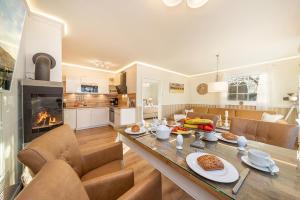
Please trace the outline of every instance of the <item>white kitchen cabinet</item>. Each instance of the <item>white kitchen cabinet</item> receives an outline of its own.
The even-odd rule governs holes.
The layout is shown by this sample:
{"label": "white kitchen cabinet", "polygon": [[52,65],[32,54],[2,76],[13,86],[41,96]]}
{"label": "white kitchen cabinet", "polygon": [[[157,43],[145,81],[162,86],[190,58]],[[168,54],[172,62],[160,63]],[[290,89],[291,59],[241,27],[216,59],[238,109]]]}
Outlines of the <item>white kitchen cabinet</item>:
{"label": "white kitchen cabinet", "polygon": [[97,85],[98,87],[98,93],[101,94],[108,94],[109,92],[109,80],[104,78],[100,78],[82,77],[66,77],[66,92],[69,93],[81,93],[81,85]]}
{"label": "white kitchen cabinet", "polygon": [[132,67],[126,70],[126,81],[127,89],[127,93],[136,93],[137,83],[137,69],[136,67]]}
{"label": "white kitchen cabinet", "polygon": [[103,125],[107,125],[109,122],[109,109],[107,108],[92,108],[91,111],[91,126],[95,127]]}
{"label": "white kitchen cabinet", "polygon": [[100,107],[98,108],[78,108],[77,111],[76,130],[79,130],[84,129],[97,127],[107,125],[109,124],[109,109],[106,107]]}
{"label": "white kitchen cabinet", "polygon": [[91,116],[91,109],[89,108],[79,108],[81,109],[77,109],[77,125],[76,129],[78,130],[92,127]]}
{"label": "white kitchen cabinet", "polygon": [[127,125],[131,124],[136,123],[135,112],[135,108],[120,108],[115,110],[114,114],[115,112],[114,125],[116,126],[120,126]]}
{"label": "white kitchen cabinet", "polygon": [[66,77],[66,92],[69,93],[80,93],[81,91],[81,82],[80,78],[76,77]]}
{"label": "white kitchen cabinet", "polygon": [[64,109],[64,123],[67,124],[74,130],[76,129],[77,117],[77,110],[75,109]]}
{"label": "white kitchen cabinet", "polygon": [[108,79],[99,79],[98,81],[97,79],[98,89],[98,93],[101,94],[108,94],[109,92],[109,83]]}

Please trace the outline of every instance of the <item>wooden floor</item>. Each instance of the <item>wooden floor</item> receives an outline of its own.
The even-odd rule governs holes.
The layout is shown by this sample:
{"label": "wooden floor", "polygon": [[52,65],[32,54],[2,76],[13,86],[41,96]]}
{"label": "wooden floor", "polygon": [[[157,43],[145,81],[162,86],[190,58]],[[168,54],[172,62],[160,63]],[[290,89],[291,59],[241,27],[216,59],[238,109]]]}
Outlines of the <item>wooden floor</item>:
{"label": "wooden floor", "polygon": [[[75,132],[79,142],[80,148],[84,149],[85,148],[89,148],[93,146],[105,144],[110,142],[114,142],[116,139],[117,133],[109,126],[105,127],[91,129],[88,129]],[[135,177],[135,182],[143,180],[154,168],[145,160],[140,157],[135,153],[129,149],[124,155],[124,160],[125,168],[133,168]],[[166,177],[162,176],[163,200],[192,200],[193,198],[191,197],[177,186],[177,185],[172,182]]]}

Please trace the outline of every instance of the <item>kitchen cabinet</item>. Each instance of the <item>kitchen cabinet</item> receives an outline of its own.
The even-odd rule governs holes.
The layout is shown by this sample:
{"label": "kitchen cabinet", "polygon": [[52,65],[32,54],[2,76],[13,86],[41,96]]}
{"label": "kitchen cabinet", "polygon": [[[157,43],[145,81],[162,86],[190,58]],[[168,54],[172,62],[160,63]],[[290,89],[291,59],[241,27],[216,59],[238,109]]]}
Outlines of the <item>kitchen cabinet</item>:
{"label": "kitchen cabinet", "polygon": [[79,108],[81,109],[77,109],[77,125],[76,129],[78,130],[92,127],[91,116],[91,109],[89,108]]}
{"label": "kitchen cabinet", "polygon": [[108,79],[99,79],[101,80],[97,80],[98,89],[98,93],[103,94],[109,94],[109,83]]}
{"label": "kitchen cabinet", "polygon": [[114,112],[114,126],[120,126],[127,125],[131,124],[136,123],[135,112],[136,112],[135,108],[116,108]]}
{"label": "kitchen cabinet", "polygon": [[91,126],[95,127],[103,125],[107,125],[109,122],[109,109],[107,108],[92,108],[91,111]]}
{"label": "kitchen cabinet", "polygon": [[64,123],[67,124],[74,130],[76,129],[77,117],[77,112],[76,114],[77,110],[75,109],[64,109]]}
{"label": "kitchen cabinet", "polygon": [[81,91],[81,82],[80,78],[76,77],[66,77],[66,93],[80,93]]}
{"label": "kitchen cabinet", "polygon": [[76,130],[80,130],[84,129],[97,127],[107,125],[109,124],[109,109],[106,107],[100,107],[98,108],[80,108],[74,109],[72,110],[76,110],[76,124],[75,128]]}
{"label": "kitchen cabinet", "polygon": [[127,89],[127,93],[136,93],[137,83],[137,69],[136,67],[132,67],[126,70],[126,81]]}
{"label": "kitchen cabinet", "polygon": [[104,78],[100,78],[82,77],[66,77],[66,93],[81,93],[81,85],[87,85],[98,86],[98,93],[101,94],[108,94],[109,92],[109,80]]}

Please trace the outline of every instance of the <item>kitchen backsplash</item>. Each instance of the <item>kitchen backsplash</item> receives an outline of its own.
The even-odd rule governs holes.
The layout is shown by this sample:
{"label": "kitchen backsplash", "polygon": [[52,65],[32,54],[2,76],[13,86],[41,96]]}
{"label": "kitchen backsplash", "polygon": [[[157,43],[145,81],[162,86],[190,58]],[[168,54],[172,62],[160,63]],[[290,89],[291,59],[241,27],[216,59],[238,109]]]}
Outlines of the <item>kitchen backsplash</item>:
{"label": "kitchen backsplash", "polygon": [[81,105],[85,105],[89,107],[98,107],[98,106],[102,107],[110,106],[110,99],[113,98],[118,97],[119,106],[123,107],[127,107],[128,104],[127,101],[132,102],[134,103],[133,107],[134,105],[135,107],[135,100],[136,96],[135,94],[121,95],[113,95],[93,94],[71,94],[65,93],[64,96],[64,102],[66,107],[73,107]]}

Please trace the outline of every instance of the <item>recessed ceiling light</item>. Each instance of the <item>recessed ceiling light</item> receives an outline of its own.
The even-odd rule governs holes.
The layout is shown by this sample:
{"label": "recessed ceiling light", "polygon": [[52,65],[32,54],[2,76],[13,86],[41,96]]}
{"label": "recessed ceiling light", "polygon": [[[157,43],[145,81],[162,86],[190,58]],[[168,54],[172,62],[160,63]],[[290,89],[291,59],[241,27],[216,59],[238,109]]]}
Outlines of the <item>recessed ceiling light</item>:
{"label": "recessed ceiling light", "polygon": [[187,0],[187,3],[188,7],[193,8],[198,8],[202,6],[208,2],[208,0]]}
{"label": "recessed ceiling light", "polygon": [[[202,6],[207,3],[208,0],[186,0],[187,4],[188,7],[193,8],[198,8]],[[166,6],[171,7],[173,7],[179,5],[184,0],[162,0]]]}
{"label": "recessed ceiling light", "polygon": [[163,0],[164,4],[169,7],[173,7],[178,5],[184,0]]}

